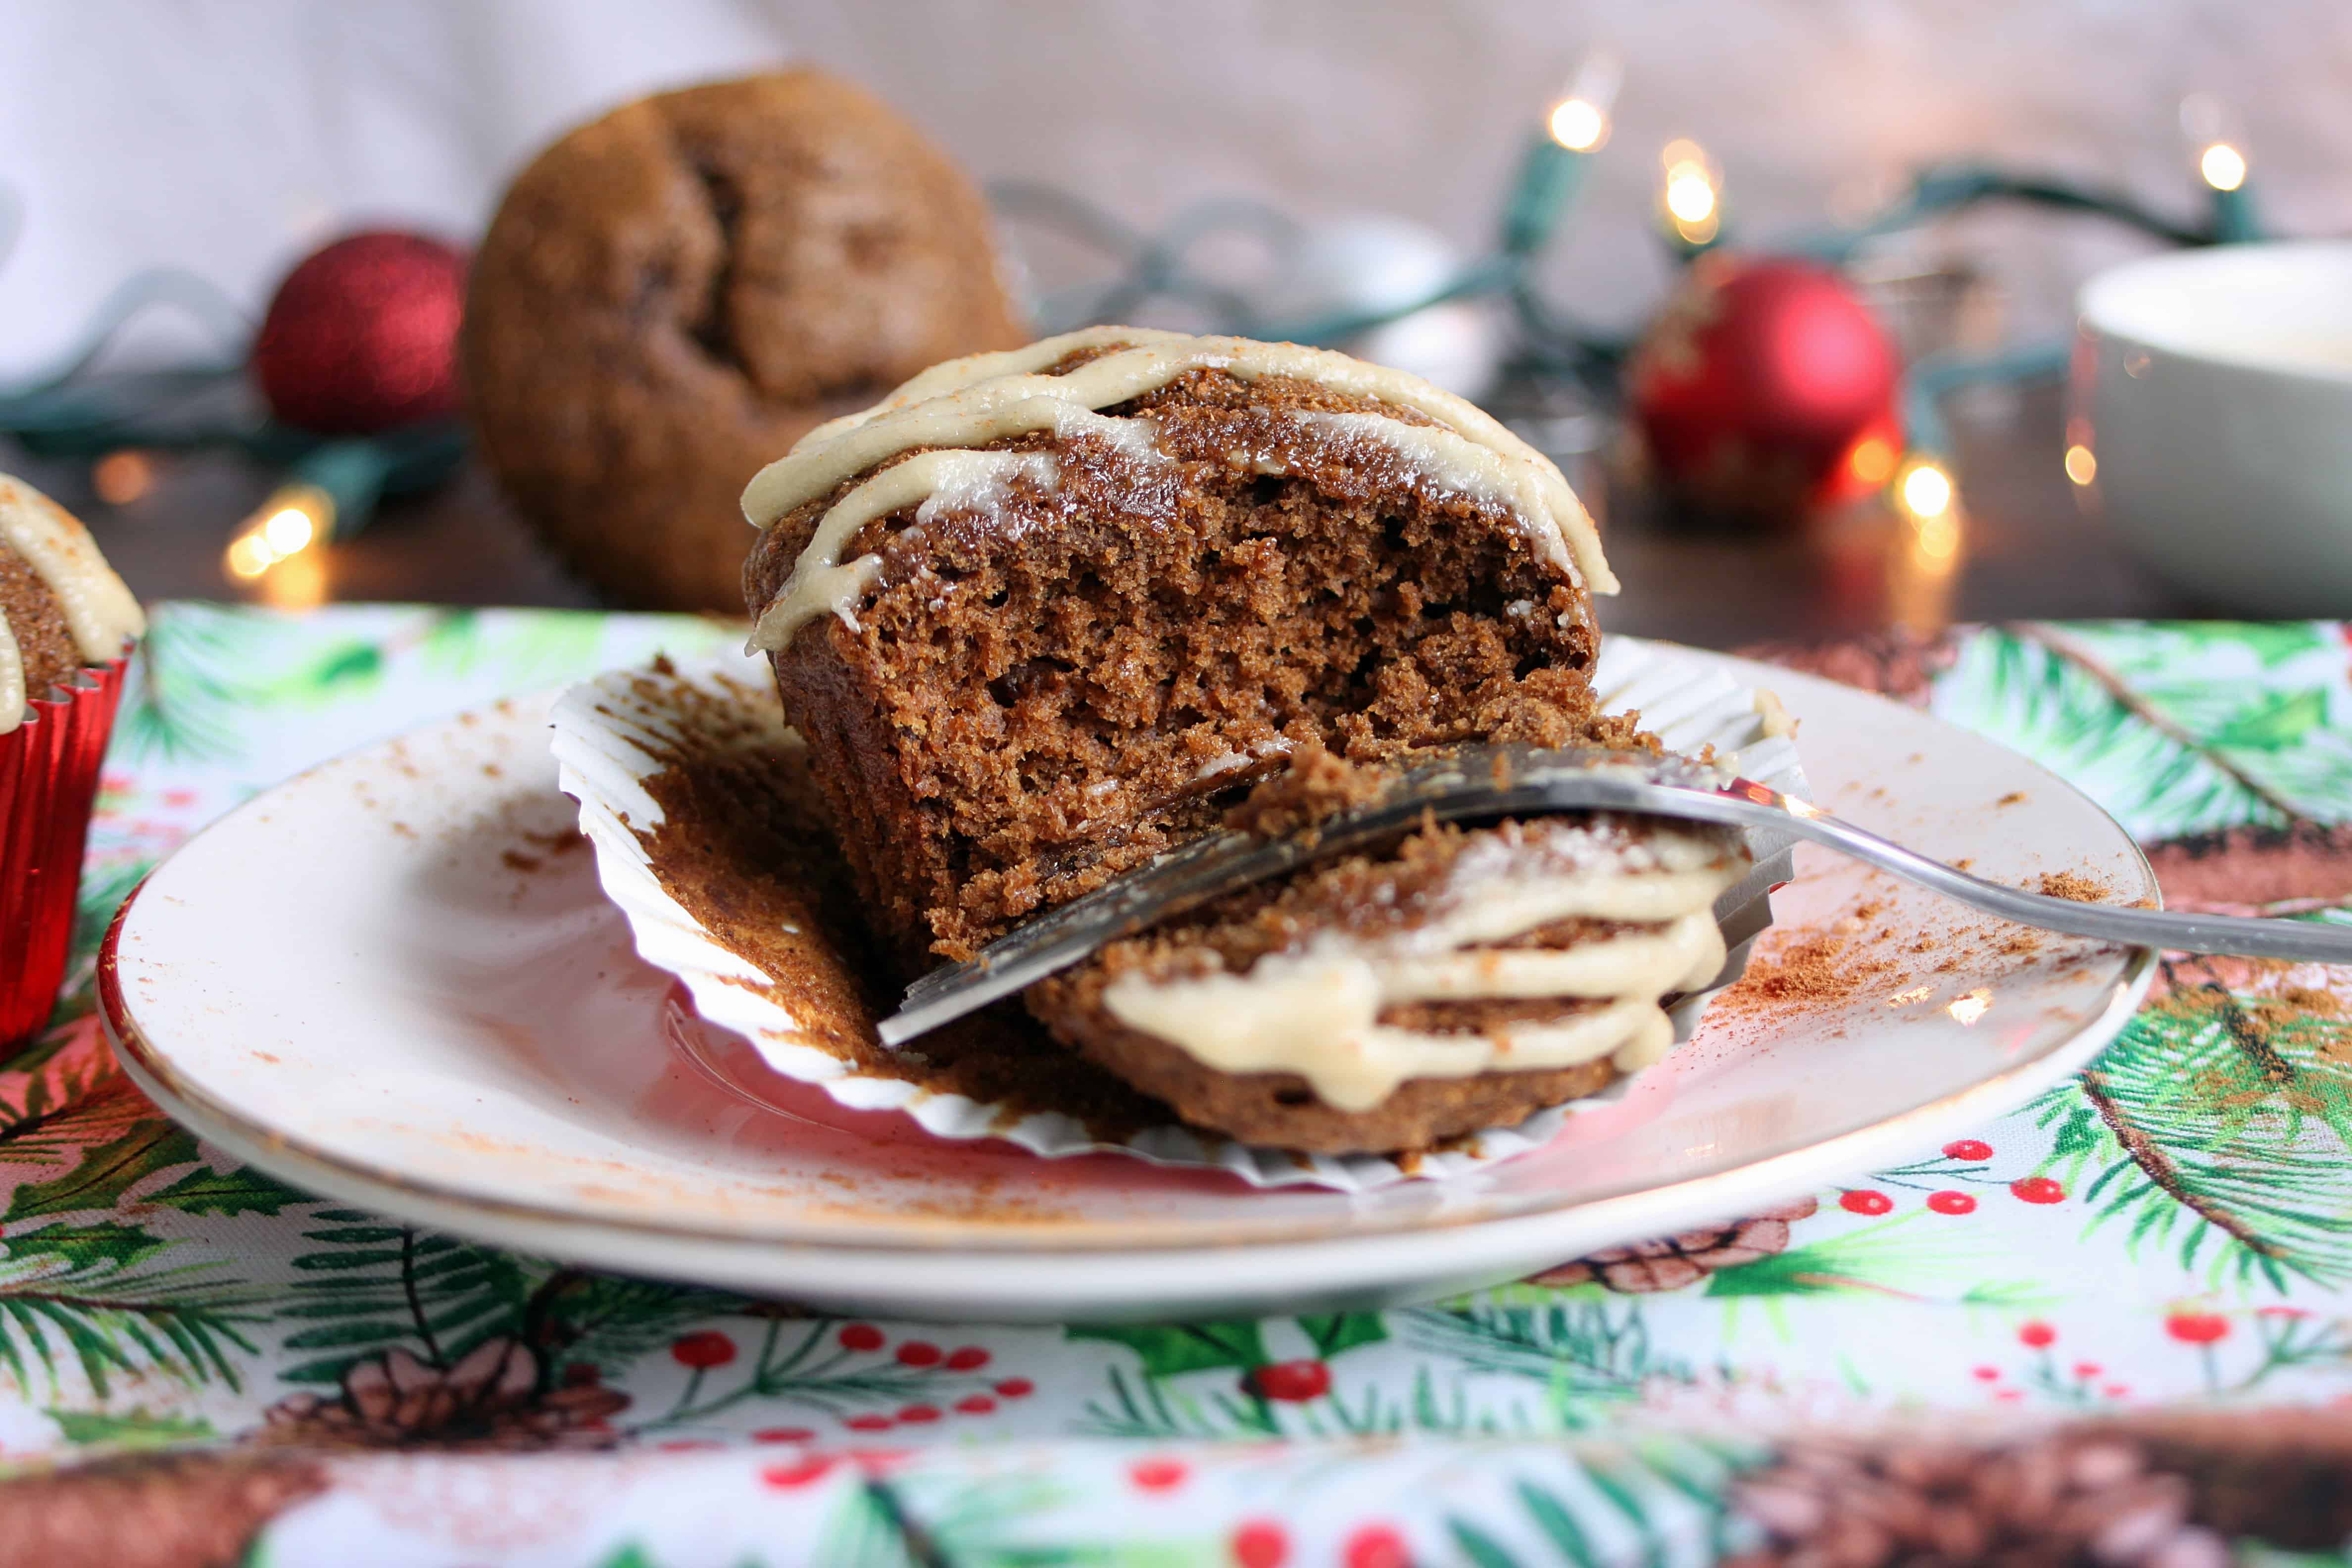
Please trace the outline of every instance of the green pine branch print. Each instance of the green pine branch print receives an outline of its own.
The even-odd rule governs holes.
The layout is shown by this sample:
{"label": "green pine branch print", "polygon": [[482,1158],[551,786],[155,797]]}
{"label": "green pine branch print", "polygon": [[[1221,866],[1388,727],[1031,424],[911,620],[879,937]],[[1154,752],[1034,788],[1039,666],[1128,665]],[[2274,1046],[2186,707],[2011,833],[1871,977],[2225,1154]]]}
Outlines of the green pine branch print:
{"label": "green pine branch print", "polygon": [[97,1399],[108,1397],[113,1376],[155,1373],[191,1384],[218,1379],[233,1389],[241,1386],[237,1363],[259,1352],[244,1329],[264,1321],[253,1290],[219,1278],[220,1263],[158,1268],[149,1266],[177,1244],[118,1222],[58,1222],[26,1229],[9,1226],[0,1265],[0,1365],[26,1390],[44,1384],[55,1390],[65,1364],[71,1363]]}
{"label": "green pine branch print", "polygon": [[1469,1372],[1528,1379],[1543,1385],[1559,1427],[1580,1429],[1604,1420],[1607,1410],[1638,1397],[1643,1384],[1654,1377],[1687,1383],[1693,1378],[1687,1364],[1654,1352],[1640,1302],[1616,1307],[1607,1299],[1580,1299],[1573,1293],[1560,1293],[1548,1304],[1535,1305],[1473,1297],[1458,1304],[1391,1313],[1407,1344],[1451,1361]]}
{"label": "green pine branch print", "polygon": [[2352,1276],[2352,1020],[2288,1005],[2261,992],[2233,988],[2211,966],[2168,962],[2166,997],[2134,1018],[2102,1058],[2074,1083],[2048,1092],[2034,1105],[2037,1121],[2054,1134],[2052,1162],[2067,1169],[2066,1185],[2093,1208],[2088,1229],[2122,1226],[2128,1249],[2170,1247],[2183,1269],[2204,1268],[2213,1283],[2262,1283],[2284,1291],[2293,1276],[2335,1287]]}
{"label": "green pine branch print", "polygon": [[287,642],[290,621],[233,606],[175,603],[160,607],[151,622],[122,701],[114,745],[134,761],[188,763],[228,761],[240,753],[239,729],[244,715],[268,699],[266,673]]}
{"label": "green pine branch print", "polygon": [[2248,824],[2283,824],[2302,815],[2296,803],[2242,764],[2242,756],[2155,704],[2103,656],[2106,651],[2079,628],[2035,625],[1987,629],[1968,641],[1958,666],[1937,688],[1937,712],[2034,757],[2083,789],[2145,841]]}
{"label": "green pine branch print", "polygon": [[283,1369],[278,1375],[289,1383],[339,1384],[354,1363],[399,1347],[430,1368],[446,1371],[486,1341],[520,1332],[532,1290],[524,1260],[501,1252],[386,1222],[361,1211],[325,1208],[310,1216],[319,1226],[301,1234],[322,1247],[297,1257],[292,1267],[303,1275],[289,1287],[293,1300],[278,1310],[281,1321],[315,1325],[290,1332],[281,1343],[287,1351],[323,1352]]}
{"label": "green pine branch print", "polygon": [[[71,1048],[63,1036],[53,1036],[41,1047],[20,1055],[0,1072],[0,1164],[53,1165],[79,1151],[110,1142],[143,1127],[157,1138],[167,1137],[170,1125],[102,1050]],[[195,1159],[193,1140],[187,1140],[185,1159]]]}
{"label": "green pine branch print", "polygon": [[[1737,1547],[1727,1516],[1730,1488],[1740,1471],[1761,1462],[1764,1451],[1757,1445],[1731,1446],[1678,1438],[1655,1440],[1603,1453],[1578,1452],[1573,1472],[1564,1479],[1517,1479],[1510,1488],[1521,1517],[1496,1516],[1475,1521],[1459,1514],[1447,1516],[1447,1532],[1465,1561],[1485,1568],[1517,1568],[1520,1563],[1565,1563],[1582,1568],[1719,1558]],[[1541,1542],[1539,1557],[1513,1551],[1505,1541],[1532,1539]]]}
{"label": "green pine branch print", "polygon": [[2310,622],[2270,625],[2177,623],[2063,628],[2070,645],[2110,671],[2163,721],[2207,743],[2291,814],[2335,821],[2352,809],[2352,683],[2347,680],[2347,644],[2335,626]]}

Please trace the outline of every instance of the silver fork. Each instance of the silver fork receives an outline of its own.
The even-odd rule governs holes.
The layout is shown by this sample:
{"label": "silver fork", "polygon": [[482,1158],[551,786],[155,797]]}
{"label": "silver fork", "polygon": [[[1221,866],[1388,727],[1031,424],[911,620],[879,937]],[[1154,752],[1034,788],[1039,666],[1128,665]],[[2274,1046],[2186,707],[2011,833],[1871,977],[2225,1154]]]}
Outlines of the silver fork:
{"label": "silver fork", "polygon": [[1994,883],[1924,857],[1832,816],[1811,802],[1678,756],[1591,749],[1548,750],[1507,745],[1465,747],[1401,773],[1379,798],[1334,815],[1307,830],[1276,838],[1228,829],[1206,836],[999,937],[971,962],[934,970],[910,985],[899,1011],[879,1026],[884,1043],[899,1045],[1084,960],[1101,946],[1205,902],[1311,862],[1337,857],[1408,829],[1426,813],[1441,822],[1593,809],[1637,813],[1727,825],[1812,841],[2002,919],[2063,933],[2168,950],[2352,963],[2352,926],[2178,912],[2078,902]]}

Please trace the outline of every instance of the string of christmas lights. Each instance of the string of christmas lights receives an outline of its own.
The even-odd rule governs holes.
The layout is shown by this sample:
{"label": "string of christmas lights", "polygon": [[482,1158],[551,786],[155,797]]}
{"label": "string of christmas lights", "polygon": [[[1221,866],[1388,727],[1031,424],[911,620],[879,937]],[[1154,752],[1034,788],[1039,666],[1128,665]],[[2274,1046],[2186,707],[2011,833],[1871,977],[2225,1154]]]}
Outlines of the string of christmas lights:
{"label": "string of christmas lights", "polygon": [[[223,555],[227,572],[247,579],[365,526],[381,498],[436,485],[460,462],[467,444],[446,363],[462,291],[463,255],[421,237],[373,233],[340,241],[305,261],[281,288],[259,335],[236,304],[206,280],[174,269],[140,273],[110,294],[79,340],[51,365],[0,391],[0,427],[37,456],[91,458],[102,489],[123,457],[152,450],[231,449],[284,469],[284,483],[242,523]],[[1041,331],[1135,317],[1172,303],[1217,331],[1311,343],[1343,343],[1459,300],[1498,300],[1509,311],[1516,368],[1604,392],[1617,389],[1633,343],[1582,324],[1543,295],[1537,271],[1570,217],[1595,159],[1610,144],[1623,68],[1613,53],[1592,51],[1538,116],[1485,252],[1379,302],[1286,315],[1278,301],[1213,276],[1196,259],[1215,242],[1245,237],[1283,262],[1309,238],[1294,218],[1261,202],[1227,199],[1189,205],[1154,233],[1135,229],[1081,196],[1045,184],[1000,184],[990,195],[1008,221],[1041,225],[1107,259],[1105,277],[1035,301]],[[2182,104],[2181,129],[2208,199],[2207,222],[2184,225],[2117,193],[1970,162],[1922,170],[1896,199],[1861,223],[1794,236],[1759,251],[1844,267],[1873,239],[1998,200],[2105,216],[2175,245],[2196,246],[2260,237],[2243,133],[2218,101],[2199,96]],[[1900,451],[1874,434],[1853,453],[1852,476],[1880,485],[1926,540],[1951,531],[1958,497],[1940,403],[1961,385],[2050,376],[2064,370],[2064,344],[2025,344],[1977,359],[1932,354],[1907,367],[1898,395]],[[1676,139],[1660,152],[1657,220],[1662,244],[1688,263],[1731,243],[1723,167],[1698,142]],[[365,394],[384,394],[392,380],[368,383],[368,372],[394,365],[413,383],[420,353],[443,369],[423,379],[420,402],[387,401],[354,424],[339,409],[305,411],[300,380],[271,386],[270,328],[301,295],[326,287],[329,333],[275,359],[311,370],[310,387],[332,389],[356,379]],[[101,363],[133,320],[152,309],[173,309],[195,321],[217,350],[188,365],[109,372]],[[352,326],[335,313],[372,290],[394,299],[388,321],[409,336],[355,377],[341,375]],[[2090,483],[2089,448],[2074,442],[2065,457],[2070,479]],[[0,236],[13,237],[21,217],[12,196],[0,191]]]}
{"label": "string of christmas lights", "polygon": [[[1423,291],[1377,308],[1283,321],[1244,293],[1193,272],[1188,260],[1211,236],[1247,232],[1283,251],[1299,244],[1300,226],[1263,203],[1225,200],[1183,210],[1160,235],[1139,234],[1073,194],[1037,185],[997,186],[990,193],[1008,217],[1043,223],[1126,264],[1113,279],[1040,300],[1045,331],[1129,318],[1146,306],[1171,302],[1204,315],[1212,330],[1334,345],[1460,299],[1496,298],[1510,307],[1521,366],[1606,387],[1628,356],[1628,341],[1578,325],[1544,299],[1534,279],[1535,265],[1559,237],[1586,180],[1589,163],[1609,142],[1622,67],[1612,54],[1597,50],[1585,60],[1540,117],[1540,129],[1523,153],[1490,248]],[[1872,240],[1995,201],[2105,217],[2179,247],[2239,242],[2260,238],[2242,133],[2218,101],[2198,95],[2181,105],[2181,129],[2207,196],[2208,221],[2187,225],[2115,191],[1970,161],[1921,170],[1895,199],[1860,223],[1799,235],[1762,249],[1843,267]],[[1973,359],[1935,355],[1908,368],[1898,397],[1904,451],[1872,462],[1897,508],[1916,523],[1948,518],[1958,498],[1940,402],[1961,385],[2039,379],[2064,371],[2065,345],[2034,343]],[[1696,142],[1679,138],[1662,148],[1657,194],[1661,239],[1685,263],[1730,244],[1722,166]],[[2089,459],[2069,449],[2069,478]]]}

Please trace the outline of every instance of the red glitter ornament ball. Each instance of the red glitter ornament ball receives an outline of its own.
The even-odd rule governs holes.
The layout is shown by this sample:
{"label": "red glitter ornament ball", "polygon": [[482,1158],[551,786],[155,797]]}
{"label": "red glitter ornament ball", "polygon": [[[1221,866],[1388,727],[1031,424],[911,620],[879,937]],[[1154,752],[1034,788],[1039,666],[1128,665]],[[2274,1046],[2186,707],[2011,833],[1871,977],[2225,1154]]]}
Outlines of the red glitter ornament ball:
{"label": "red glitter ornament ball", "polygon": [[1712,511],[1777,521],[1793,520],[1820,504],[1866,491],[1890,478],[1898,451],[1895,398],[1900,362],[1895,343],[1848,281],[1833,269],[1805,260],[1711,253],[1692,265],[1687,279],[1645,335],[1630,365],[1630,402],[1655,476],[1666,494]]}
{"label": "red glitter ornament ball", "polygon": [[273,414],[283,422],[322,435],[368,434],[457,412],[456,344],[464,302],[467,259],[465,252],[435,238],[394,231],[368,231],[341,238],[302,260],[281,282],[268,309],[252,353],[252,371]]}

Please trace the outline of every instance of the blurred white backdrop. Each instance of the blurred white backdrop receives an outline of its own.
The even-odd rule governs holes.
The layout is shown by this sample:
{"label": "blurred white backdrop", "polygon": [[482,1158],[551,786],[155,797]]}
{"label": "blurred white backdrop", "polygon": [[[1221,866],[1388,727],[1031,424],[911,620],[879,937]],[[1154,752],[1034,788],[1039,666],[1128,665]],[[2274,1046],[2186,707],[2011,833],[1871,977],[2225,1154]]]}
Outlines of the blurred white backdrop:
{"label": "blurred white backdrop", "polygon": [[[2352,5],[2327,0],[19,0],[0,59],[0,180],[22,206],[23,231],[0,268],[0,368],[23,369],[59,349],[110,286],[139,267],[179,264],[209,277],[257,309],[289,261],[335,232],[368,221],[477,234],[509,173],[564,127],[644,91],[803,59],[861,80],[949,144],[977,176],[1052,180],[1147,226],[1200,195],[1252,195],[1310,219],[1378,209],[1429,224],[1466,248],[1480,243],[1523,141],[1585,47],[1606,41],[1626,60],[1615,133],[1551,271],[1559,296],[1604,323],[1638,320],[1668,277],[1651,222],[1660,144],[1696,136],[1721,161],[1734,231],[1751,239],[1812,225],[1888,190],[1920,160],[1976,154],[2110,182],[2189,218],[2198,195],[2174,114],[2185,91],[2216,92],[2243,115],[2259,201],[2275,227],[2304,235],[2352,230]],[[1995,268],[2022,326],[2060,321],[2081,275],[2144,244],[2093,221],[1987,212],[1934,239]]]}

